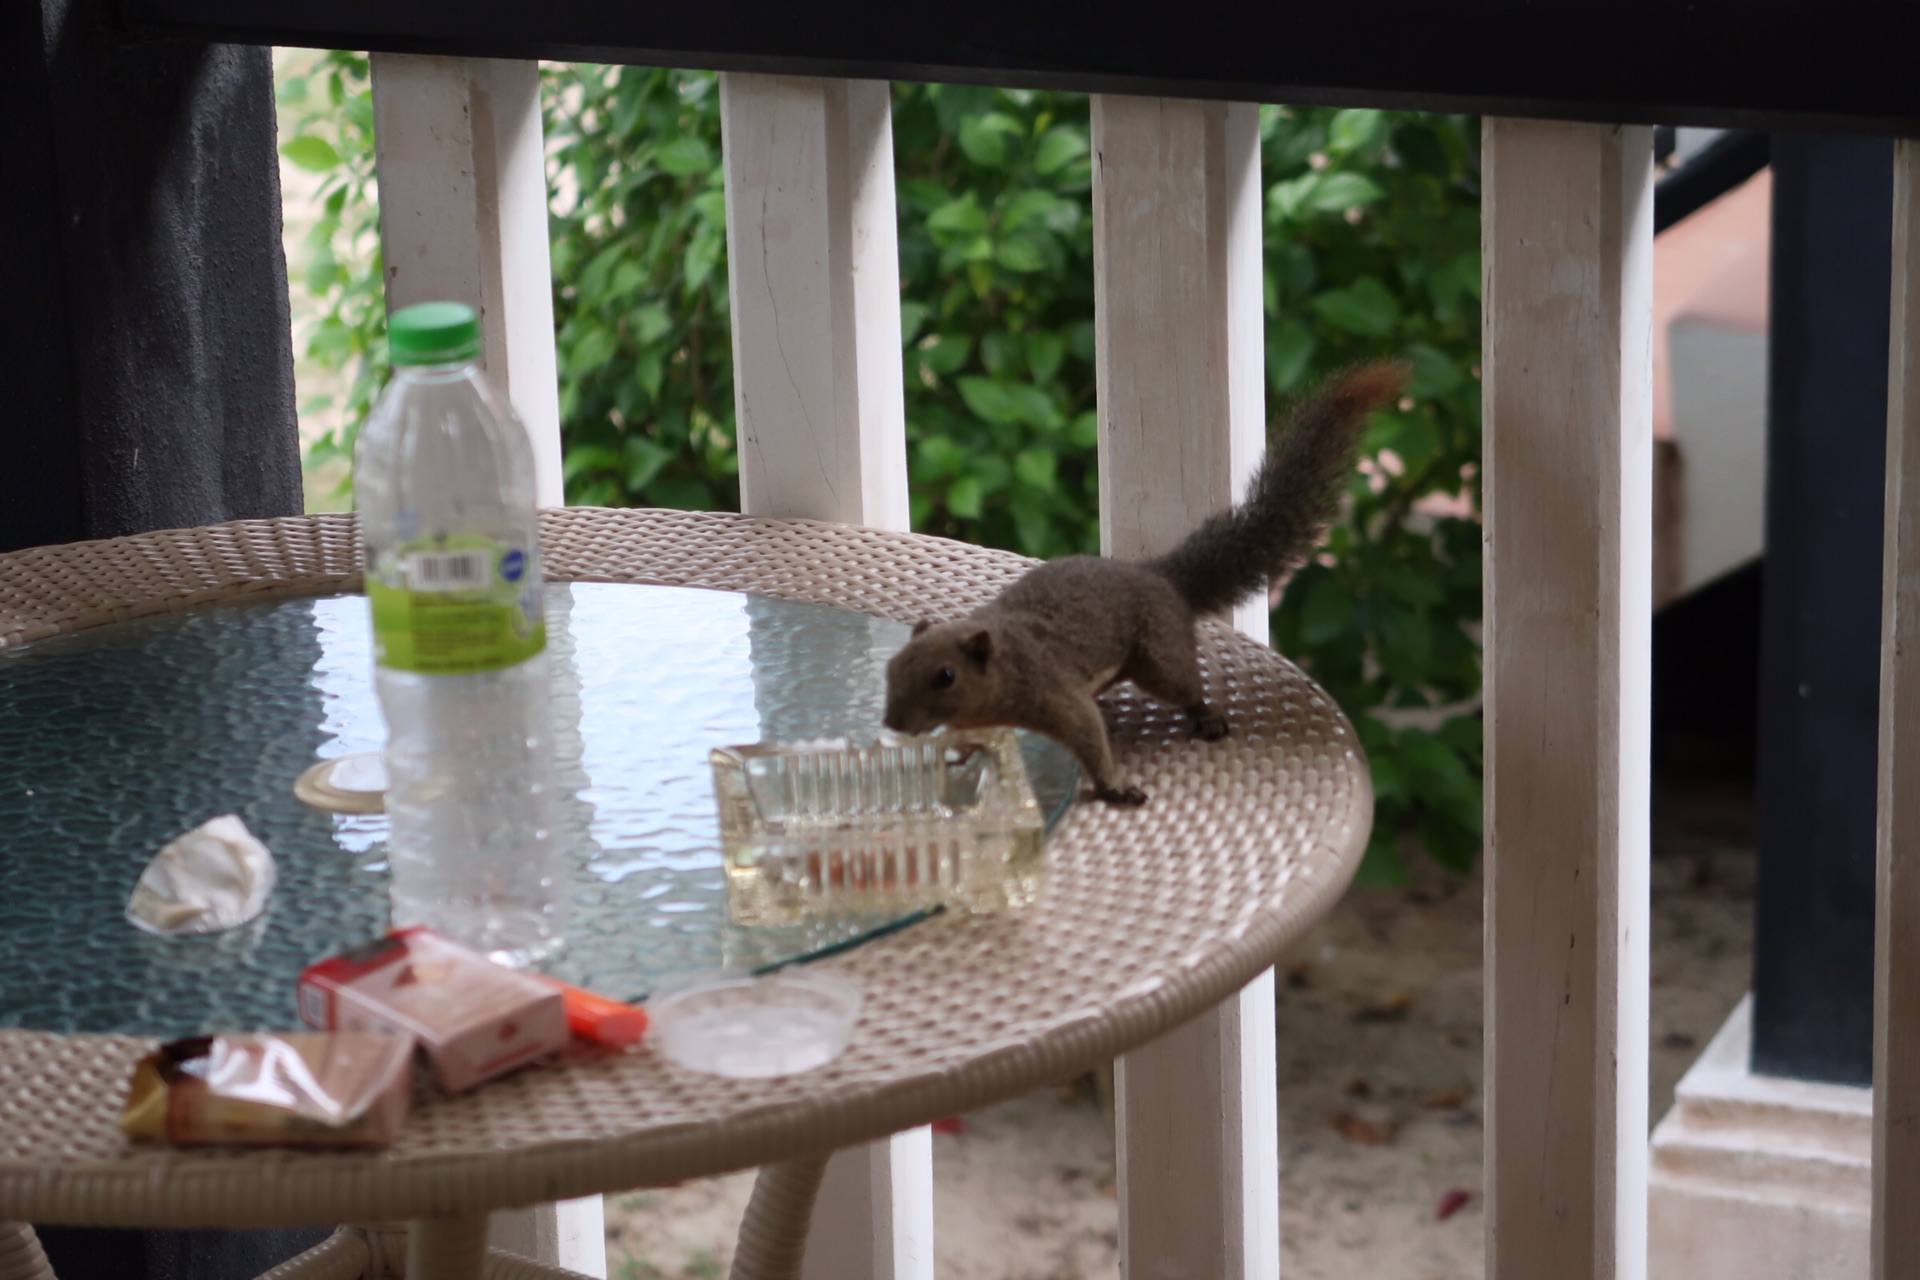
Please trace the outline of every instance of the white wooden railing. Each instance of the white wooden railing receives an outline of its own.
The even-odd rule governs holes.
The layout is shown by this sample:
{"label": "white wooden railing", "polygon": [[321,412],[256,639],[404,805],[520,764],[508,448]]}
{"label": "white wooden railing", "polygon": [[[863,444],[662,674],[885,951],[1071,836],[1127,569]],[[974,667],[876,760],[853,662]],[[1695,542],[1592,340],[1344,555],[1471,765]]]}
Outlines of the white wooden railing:
{"label": "white wooden railing", "polygon": [[[1646,1273],[1649,705],[1651,574],[1651,139],[1642,127],[1493,120],[1484,126],[1488,1275],[1503,1280],[1637,1280]],[[721,77],[742,505],[751,513],[907,527],[907,499],[891,134],[885,83],[730,74]],[[1158,552],[1241,490],[1264,442],[1260,160],[1255,105],[1098,96],[1092,101],[1102,546],[1122,557]],[[389,305],[448,296],[476,303],[485,317],[486,359],[534,433],[542,502],[561,502],[558,419],[537,75],[534,63],[375,54],[373,68]],[[1272,974],[1229,1002],[1120,1063],[1118,1113],[1124,1275],[1199,1280],[1272,1280],[1280,1269]],[[1920,738],[1920,375],[1920,332],[1902,324],[1920,306],[1920,151],[1899,150],[1888,512],[1874,1251],[1880,1280],[1920,1275],[1920,808],[1920,788],[1901,785]],[[814,1280],[932,1280],[932,1145],[923,1129],[836,1158],[817,1210],[806,1274]],[[495,1230],[574,1269],[605,1276],[597,1200],[501,1218]],[[1252,606],[1235,623],[1264,639],[1265,611]]]}

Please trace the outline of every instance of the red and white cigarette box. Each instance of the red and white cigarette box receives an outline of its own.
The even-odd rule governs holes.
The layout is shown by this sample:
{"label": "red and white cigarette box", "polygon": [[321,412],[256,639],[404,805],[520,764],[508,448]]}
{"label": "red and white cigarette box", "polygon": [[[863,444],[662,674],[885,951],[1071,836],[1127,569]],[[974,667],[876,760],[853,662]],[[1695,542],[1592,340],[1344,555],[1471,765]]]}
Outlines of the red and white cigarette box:
{"label": "red and white cigarette box", "polygon": [[564,1048],[570,1035],[561,991],[536,978],[498,964],[423,927],[410,927],[311,966],[298,979],[298,1003],[303,1022],[324,1031],[410,1032],[424,1050],[441,1087],[459,1093]]}

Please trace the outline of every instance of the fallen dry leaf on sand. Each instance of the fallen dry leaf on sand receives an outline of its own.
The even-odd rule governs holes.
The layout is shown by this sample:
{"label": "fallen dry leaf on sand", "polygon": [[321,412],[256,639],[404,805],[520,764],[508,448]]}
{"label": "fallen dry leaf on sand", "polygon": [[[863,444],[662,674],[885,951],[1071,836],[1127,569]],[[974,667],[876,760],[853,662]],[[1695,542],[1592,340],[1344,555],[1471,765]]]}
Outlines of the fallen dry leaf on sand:
{"label": "fallen dry leaf on sand", "polygon": [[1331,1127],[1349,1142],[1367,1145],[1383,1145],[1392,1141],[1395,1131],[1394,1125],[1373,1123],[1347,1112],[1340,1112],[1329,1115],[1328,1120]]}
{"label": "fallen dry leaf on sand", "polygon": [[1451,1088],[1437,1091],[1429,1095],[1422,1104],[1428,1109],[1441,1110],[1453,1110],[1464,1106],[1469,1096],[1468,1090],[1461,1088]]}
{"label": "fallen dry leaf on sand", "polygon": [[1412,998],[1405,993],[1394,993],[1381,1002],[1363,1006],[1353,1014],[1356,1022],[1390,1022],[1404,1020],[1414,1005]]}
{"label": "fallen dry leaf on sand", "polygon": [[1444,1221],[1466,1205],[1470,1198],[1470,1193],[1464,1189],[1454,1188],[1445,1193],[1436,1207],[1435,1219]]}

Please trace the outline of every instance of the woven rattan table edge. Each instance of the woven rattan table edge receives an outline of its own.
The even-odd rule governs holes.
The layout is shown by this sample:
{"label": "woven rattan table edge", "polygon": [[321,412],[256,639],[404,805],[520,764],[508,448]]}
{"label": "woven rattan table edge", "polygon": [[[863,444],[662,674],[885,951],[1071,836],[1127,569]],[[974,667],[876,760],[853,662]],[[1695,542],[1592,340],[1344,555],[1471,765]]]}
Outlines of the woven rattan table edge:
{"label": "woven rattan table edge", "polygon": [[[722,1132],[708,1125],[515,1147],[510,1154],[377,1156],[292,1154],[274,1163],[201,1158],[188,1152],[132,1163],[50,1167],[0,1161],[0,1218],[80,1225],[241,1227],[404,1217],[515,1206],[682,1180],[854,1144],[1059,1081],[1168,1031],[1226,997],[1275,961],[1288,943],[1332,906],[1351,880],[1368,835],[1372,792],[1363,757],[1357,759],[1345,842],[1326,847],[1284,908],[1256,917],[1245,931],[1157,989],[1117,1001],[1102,1011],[973,1056],[963,1068],[901,1079],[853,1096],[739,1116]],[[809,521],[777,521],[719,514],[577,508],[543,512],[543,546],[551,579],[713,587],[836,605],[902,619],[950,613],[986,598],[1029,563],[1018,556],[920,535],[896,534]],[[357,588],[358,531],[351,515],[243,522],[0,555],[0,648],[101,623],[196,607],[221,599],[309,595]],[[755,576],[736,564],[730,573],[630,574],[594,557],[592,540],[661,533],[740,543],[789,538],[874,556],[966,565],[976,579],[968,589],[929,593],[895,582],[879,599],[849,604],[826,563],[820,580],[737,585]],[[46,590],[46,574],[116,559],[186,566],[204,585],[176,585],[90,605],[83,591]],[[1211,642],[1283,660],[1220,626],[1208,624]],[[261,577],[271,558],[257,553],[277,547],[292,558],[279,576]],[[919,926],[917,937],[960,930],[966,922],[949,918]],[[0,1057],[9,1042],[34,1033],[0,1031]],[[101,1037],[117,1053],[126,1053],[125,1037]],[[207,546],[232,553],[208,559]]]}

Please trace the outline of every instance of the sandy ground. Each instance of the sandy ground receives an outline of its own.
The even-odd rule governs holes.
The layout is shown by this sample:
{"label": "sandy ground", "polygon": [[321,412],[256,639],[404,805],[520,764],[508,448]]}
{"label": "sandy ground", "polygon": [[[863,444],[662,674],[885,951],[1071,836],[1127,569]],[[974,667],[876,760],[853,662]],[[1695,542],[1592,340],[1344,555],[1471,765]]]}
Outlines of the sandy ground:
{"label": "sandy ground", "polygon": [[[1476,1280],[1483,1273],[1481,888],[1420,867],[1406,889],[1356,889],[1286,960],[1278,996],[1283,1272],[1291,1280],[1386,1276],[1401,1280]],[[1090,1089],[1042,1091],[961,1119],[958,1132],[935,1134],[936,1272],[940,1280],[1106,1280],[1119,1274],[1113,1145],[1106,1121]],[[1737,790],[1694,787],[1657,793],[1654,826],[1651,1117],[1665,1113],[1677,1081],[1747,988],[1751,958],[1751,796]],[[752,1176],[743,1174],[608,1200],[608,1264],[615,1280],[699,1280],[724,1275]],[[1441,1220],[1439,1208],[1454,1192],[1466,1192],[1465,1205]]]}

